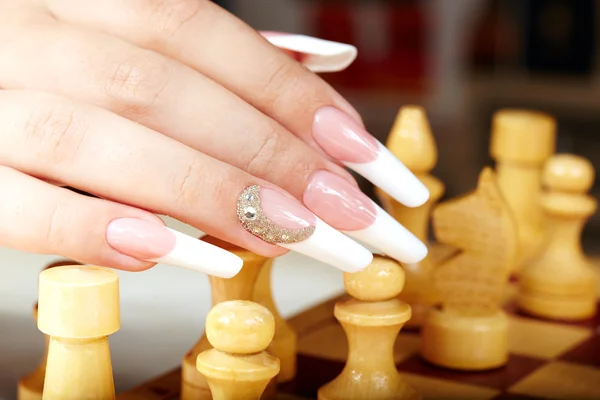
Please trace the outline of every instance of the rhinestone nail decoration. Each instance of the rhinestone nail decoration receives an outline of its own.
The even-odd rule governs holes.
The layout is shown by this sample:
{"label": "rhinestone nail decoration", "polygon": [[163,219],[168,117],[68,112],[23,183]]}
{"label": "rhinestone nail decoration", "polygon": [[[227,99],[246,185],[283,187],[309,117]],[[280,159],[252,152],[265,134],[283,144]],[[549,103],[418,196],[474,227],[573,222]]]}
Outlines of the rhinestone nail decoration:
{"label": "rhinestone nail decoration", "polygon": [[237,206],[237,215],[243,227],[249,232],[267,242],[273,244],[291,244],[305,240],[313,234],[315,227],[313,226],[297,229],[288,229],[282,228],[271,222],[264,214],[261,207],[259,192],[260,188],[257,184],[245,189],[239,196]]}

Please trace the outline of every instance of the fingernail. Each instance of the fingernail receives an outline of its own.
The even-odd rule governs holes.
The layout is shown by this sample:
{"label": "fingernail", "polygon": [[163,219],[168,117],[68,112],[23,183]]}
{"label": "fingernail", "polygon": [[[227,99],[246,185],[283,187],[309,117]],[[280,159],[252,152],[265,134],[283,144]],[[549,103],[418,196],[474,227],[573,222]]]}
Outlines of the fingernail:
{"label": "fingernail", "polygon": [[292,34],[277,32],[263,31],[261,33],[270,43],[279,48],[295,52],[300,54],[299,61],[310,70],[317,73],[330,72],[337,72],[346,69],[357,58],[357,51],[356,47],[348,44],[330,41],[304,35]]}
{"label": "fingernail", "polygon": [[299,202],[274,190],[254,185],[245,189],[240,195],[238,201],[237,213],[241,224],[247,231],[265,241],[305,255],[312,258],[333,266],[345,272],[357,272],[368,266],[372,260],[371,252],[319,219]]}
{"label": "fingernail", "polygon": [[424,259],[428,252],[427,248],[420,240],[360,191],[336,175],[326,171],[318,171],[312,175],[310,182],[303,196],[303,202],[309,209],[333,227],[343,231],[352,237],[376,248],[387,255],[401,262],[408,263],[415,263]]}
{"label": "fingernail", "polygon": [[141,260],[172,265],[206,273],[213,276],[224,278],[230,278],[236,275],[242,268],[243,260],[239,257],[225,250],[164,226],[139,219],[131,218],[122,218],[111,221],[106,230],[106,238],[109,245],[116,250],[128,256]]}
{"label": "fingernail", "polygon": [[319,109],[315,115],[313,127],[313,136],[316,142],[322,149],[327,154],[362,176],[407,207],[417,207],[422,205],[429,199],[429,191],[411,171],[396,157],[378,141],[346,114],[336,108],[328,106]]}

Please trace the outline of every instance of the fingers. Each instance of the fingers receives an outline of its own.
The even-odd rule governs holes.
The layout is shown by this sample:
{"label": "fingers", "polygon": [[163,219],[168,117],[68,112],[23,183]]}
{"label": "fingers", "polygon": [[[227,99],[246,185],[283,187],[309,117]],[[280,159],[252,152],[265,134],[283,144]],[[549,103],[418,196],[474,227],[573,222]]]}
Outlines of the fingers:
{"label": "fingers", "polygon": [[187,0],[107,0],[100,3],[89,0],[47,0],[48,7],[60,18],[81,25],[92,26],[141,46],[164,54],[189,65],[233,92],[262,112],[272,118],[321,153],[352,169],[405,205],[412,207],[424,204],[429,196],[426,187],[396,158],[365,130],[356,111],[324,81],[272,45],[253,29],[209,1]]}
{"label": "fingers", "polygon": [[[0,66],[0,84],[6,88],[28,88],[53,92],[98,105],[164,134],[206,154],[279,186],[300,199],[309,182],[310,175],[317,170],[328,170],[353,182],[351,175],[338,165],[326,159],[280,125],[219,85],[193,70],[171,59],[106,35],[84,31],[62,24],[51,23],[47,26],[34,28],[18,36],[22,38],[0,48],[0,57],[12,60]],[[44,60],[44,68],[30,61],[38,57]]]}
{"label": "fingers", "polygon": [[147,128],[99,108],[70,101],[53,95],[23,91],[2,91],[0,95],[0,163],[40,178],[55,180],[106,199],[176,218],[218,238],[266,256],[276,256],[289,249],[302,253],[346,271],[360,270],[371,262],[372,254],[344,235],[323,222],[280,188],[196,151],[180,143]]}
{"label": "fingers", "polygon": [[[168,135],[193,148],[279,186],[304,202],[310,210],[327,223],[405,262],[411,262],[422,257],[424,246],[381,209],[377,209],[377,216],[371,224],[349,229],[339,215],[342,210],[355,209],[357,204],[372,203],[365,197],[358,200],[359,192],[339,188],[335,178],[323,180],[324,176],[332,172],[354,183],[351,177],[338,166],[326,160],[277,123],[201,74],[155,52],[144,50],[111,37],[58,24],[48,18],[47,24],[40,24],[19,36],[27,39],[14,41],[4,47],[3,53],[11,62],[0,65],[0,82],[6,87],[28,87],[56,92],[99,105]],[[45,60],[45,69],[28,61],[39,56]],[[370,208],[357,207],[368,220],[373,214]],[[381,238],[386,236],[406,239],[394,244]],[[356,154],[350,148],[349,153],[353,156],[372,153],[359,148]],[[396,159],[388,154],[387,160],[392,162],[389,172],[393,172]],[[332,198],[339,204],[335,207],[324,207]],[[324,181],[337,187],[326,187]],[[413,193],[409,190],[401,193]]]}
{"label": "fingers", "polygon": [[58,254],[83,263],[133,271],[144,270],[159,262],[203,272],[228,279],[238,273],[243,263],[239,257],[220,248],[167,228],[158,217],[145,211],[108,201],[83,196],[65,189],[54,186],[7,167],[0,166],[0,179],[3,189],[0,194],[0,245],[24,251],[45,254]]}

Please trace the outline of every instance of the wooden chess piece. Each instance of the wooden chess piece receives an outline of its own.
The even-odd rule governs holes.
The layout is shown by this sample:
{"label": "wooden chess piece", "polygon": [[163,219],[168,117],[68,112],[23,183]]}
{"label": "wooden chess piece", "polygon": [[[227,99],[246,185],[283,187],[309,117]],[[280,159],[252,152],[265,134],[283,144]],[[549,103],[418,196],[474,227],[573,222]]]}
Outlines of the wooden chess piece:
{"label": "wooden chess piece", "polygon": [[[42,398],[48,352],[49,338],[47,335],[43,335],[45,343],[44,353],[40,362],[34,371],[24,377],[18,382],[17,395],[18,400],[41,400]],[[47,269],[60,266],[73,265],[80,265],[79,263],[72,261],[60,261],[48,265],[43,269]],[[38,313],[38,304],[36,303],[33,310],[33,317],[37,325]]]}
{"label": "wooden chess piece", "polygon": [[[44,383],[49,342],[49,337],[44,334],[45,347],[43,356],[40,362],[34,371],[24,377],[19,381],[17,391],[18,400],[41,400],[42,398]],[[38,305],[36,304],[33,311],[34,320],[37,322],[38,309]]]}
{"label": "wooden chess piece", "polygon": [[532,315],[550,319],[565,320],[585,320],[595,315],[597,306],[597,277],[590,262],[583,253],[580,242],[580,235],[585,223],[597,210],[597,200],[587,194],[593,185],[595,173],[590,161],[574,155],[565,154],[552,157],[545,166],[543,180],[546,191],[540,201],[549,225],[547,238],[544,248],[535,260],[523,269],[519,284],[518,304],[522,310]]}
{"label": "wooden chess piece", "polygon": [[[220,240],[211,236],[204,236],[202,240],[227,250],[241,257],[244,262],[243,267],[237,275],[229,279],[209,276],[212,293],[212,306],[231,300],[244,300],[251,301],[254,296],[255,285],[261,268],[269,259],[234,245]],[[200,339],[184,357],[182,364],[181,400],[194,400],[203,399],[208,400],[212,398],[208,384],[204,376],[197,371],[196,360],[200,353],[212,347],[205,334]],[[266,391],[265,398],[268,398],[275,388],[270,386]],[[276,385],[275,381],[272,386]]]}
{"label": "wooden chess piece", "polygon": [[39,277],[38,329],[50,337],[43,393],[43,400],[115,400],[115,392],[108,337],[120,329],[119,289],[118,276],[113,270],[99,267],[75,265],[58,267],[42,271]]}
{"label": "wooden chess piece", "polygon": [[[430,198],[425,204],[419,207],[412,208],[402,205],[378,188],[375,189],[384,209],[424,243],[429,245],[429,222],[432,209],[444,193],[444,185],[440,180],[430,174],[437,162],[438,156],[436,144],[424,109],[418,106],[406,106],[401,108],[386,142],[386,147],[411,170],[430,192]],[[430,279],[433,266],[431,254],[419,263],[411,264],[403,264],[406,274],[406,284],[399,298],[410,304],[412,311],[412,318],[406,323],[406,327],[416,327],[421,326],[427,311],[435,302],[435,294],[431,289]]]}
{"label": "wooden chess piece", "polygon": [[220,303],[211,309],[206,320],[206,336],[213,348],[205,351],[198,355],[196,365],[199,372],[206,378],[212,394],[212,398],[216,400],[259,400],[268,384],[279,372],[280,365],[278,359],[265,351],[274,337],[275,323],[274,318],[268,309],[256,303],[245,301],[235,300]]}
{"label": "wooden chess piece", "polygon": [[275,259],[269,259],[262,267],[260,271],[256,282],[253,301],[266,307],[273,314],[275,321],[275,333],[268,350],[268,351],[280,360],[280,371],[277,377],[277,383],[283,383],[291,381],[296,376],[297,360],[297,334],[287,322],[279,313],[273,298],[271,285],[272,269]]}
{"label": "wooden chess piece", "polygon": [[484,370],[502,366],[508,361],[508,318],[501,308],[510,270],[516,259],[518,242],[516,224],[496,182],[493,171],[487,167],[480,175],[478,186],[474,192],[440,204],[433,214],[434,232],[439,242],[455,246],[460,250],[457,254],[437,266],[433,275],[433,282],[440,297],[439,307],[429,310],[422,329],[422,343],[421,354],[427,360],[436,365],[459,370]]}
{"label": "wooden chess piece", "polygon": [[420,399],[420,395],[404,381],[397,370],[394,359],[394,345],[398,334],[402,327],[411,317],[411,307],[396,297],[402,291],[405,281],[404,272],[399,263],[385,256],[375,255],[372,264],[362,271],[352,274],[344,273],[344,285],[352,299],[339,302],[335,305],[334,313],[346,333],[349,346],[348,358],[344,370],[332,381],[320,388],[318,392],[318,400],[411,399]]}
{"label": "wooden chess piece", "polygon": [[540,205],[541,185],[541,177],[544,164],[555,151],[556,141],[556,123],[553,117],[543,113],[531,111],[510,109],[504,109],[495,113],[493,117],[490,150],[491,156],[496,162],[496,170],[498,183],[505,198],[515,217],[518,228],[519,242],[519,251],[513,272],[517,272],[534,257],[540,249],[544,237],[543,228],[543,217]]}

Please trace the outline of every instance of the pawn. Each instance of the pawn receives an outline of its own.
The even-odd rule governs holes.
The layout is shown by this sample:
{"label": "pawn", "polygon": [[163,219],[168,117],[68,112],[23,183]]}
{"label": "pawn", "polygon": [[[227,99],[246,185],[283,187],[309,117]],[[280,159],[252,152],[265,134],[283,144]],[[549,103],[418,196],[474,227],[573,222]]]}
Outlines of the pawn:
{"label": "pawn", "polygon": [[[262,267],[269,259],[242,248],[210,236],[203,236],[202,241],[212,244],[237,255],[243,259],[243,267],[237,275],[228,279],[213,276],[209,276],[212,295],[212,307],[222,302],[232,300],[253,300],[255,285]],[[197,357],[200,353],[211,348],[210,344],[204,334],[185,355],[182,363],[181,400],[211,400],[209,387],[204,376],[197,371],[196,364]]]}
{"label": "pawn", "polygon": [[280,367],[279,360],[265,351],[273,340],[275,328],[275,321],[273,316],[267,308],[250,301],[234,300],[220,303],[213,307],[206,317],[206,336],[213,348],[199,354],[196,363],[197,370],[206,378],[214,400],[259,400],[270,382],[279,373]]}
{"label": "pawn", "polygon": [[273,315],[275,320],[275,332],[274,337],[268,349],[268,351],[280,360],[280,372],[277,377],[277,383],[285,383],[293,380],[296,375],[297,363],[297,334],[287,321],[281,316],[273,297],[271,285],[272,268],[275,259],[269,259],[262,267],[259,273],[254,290],[253,301],[268,308]]}
{"label": "pawn", "polygon": [[[425,110],[421,107],[415,106],[405,106],[400,110],[389,135],[386,145],[389,150],[410,169],[427,188],[430,194],[429,200],[420,207],[408,207],[395,201],[392,197],[376,187],[375,191],[383,206],[392,216],[425,244],[429,244],[429,226],[432,209],[444,193],[444,184],[430,173],[437,164],[438,154],[436,143],[429,124]],[[406,275],[406,285],[399,298],[409,304],[412,310],[412,318],[407,322],[406,327],[420,327],[428,310],[435,302],[436,297],[431,284],[431,275],[434,265],[431,254],[420,262],[412,264],[404,264]]]}
{"label": "pawn", "polygon": [[43,394],[43,400],[115,400],[115,392],[108,336],[120,329],[119,293],[118,276],[114,271],[100,267],[71,265],[44,270],[39,277],[38,329],[49,337],[49,343]]}
{"label": "pawn", "polygon": [[[18,392],[17,396],[18,400],[42,400],[43,387],[45,376],[47,355],[48,353],[49,337],[44,335],[45,346],[43,355],[40,362],[35,370],[21,379],[18,384]],[[48,265],[44,269],[48,269],[60,266],[79,264],[75,262],[66,260],[64,261],[59,261]],[[33,318],[37,325],[38,311],[38,304],[35,304],[33,311]]]}
{"label": "pawn", "polygon": [[542,180],[547,192],[543,195],[541,204],[548,223],[548,233],[543,249],[534,262],[525,268],[521,277],[518,301],[522,310],[532,315],[550,319],[576,321],[590,318],[596,313],[597,301],[597,278],[592,266],[583,253],[580,242],[580,235],[584,224],[597,209],[597,201],[587,194],[594,182],[594,168],[588,160],[574,155],[563,154],[552,157],[545,166]]}
{"label": "pawn", "polygon": [[517,232],[519,243],[517,259],[512,268],[511,272],[519,274],[524,266],[528,264],[538,252],[543,239],[543,213],[539,206],[542,187],[540,179],[544,165],[550,157],[554,154],[556,146],[556,133],[557,125],[554,117],[543,112],[520,109],[502,109],[494,113],[490,141],[490,154],[496,165],[497,180],[505,201],[509,205],[518,228]]}
{"label": "pawn", "polygon": [[334,380],[320,388],[318,392],[318,399],[322,400],[411,399],[421,399],[420,395],[401,378],[394,361],[394,345],[400,329],[411,318],[411,307],[397,298],[404,286],[405,280],[404,272],[397,262],[385,256],[376,255],[371,265],[362,271],[352,274],[344,273],[344,282],[347,293],[354,298],[336,304],[334,314],[346,332],[349,348],[348,358],[344,370]]}

